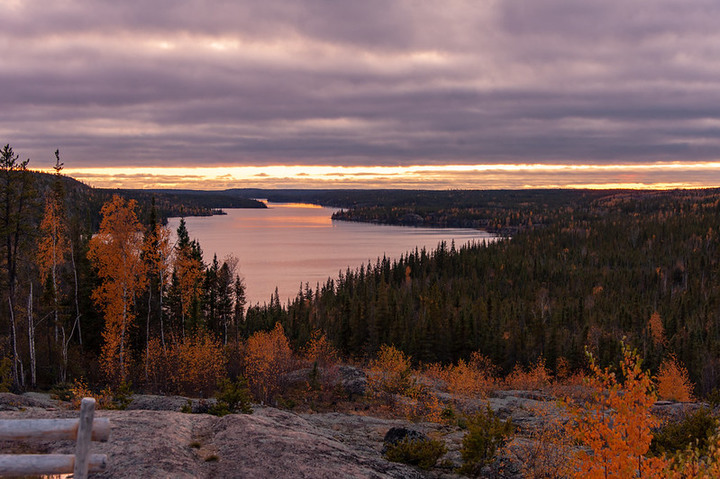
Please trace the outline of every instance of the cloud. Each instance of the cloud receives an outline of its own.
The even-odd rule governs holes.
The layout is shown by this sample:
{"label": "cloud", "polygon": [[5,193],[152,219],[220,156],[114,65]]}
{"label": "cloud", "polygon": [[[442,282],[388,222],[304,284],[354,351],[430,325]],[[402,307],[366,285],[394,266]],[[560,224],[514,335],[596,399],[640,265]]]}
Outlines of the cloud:
{"label": "cloud", "polygon": [[441,3],[406,1],[333,2],[306,0],[225,2],[219,0],[175,2],[29,1],[0,3],[4,27],[0,32],[0,104],[0,142],[9,143],[38,168],[52,163],[54,150],[59,147],[67,166],[358,165],[422,165],[493,163],[638,163],[660,161],[712,161],[720,158],[720,58],[717,54],[720,3],[712,1],[659,0],[655,2],[549,0],[481,2],[450,0]]}
{"label": "cloud", "polygon": [[720,185],[720,162],[656,162],[625,164],[549,164],[545,163],[525,164],[424,165],[402,166],[313,166],[303,165],[289,166],[277,165],[261,167],[232,167],[174,168],[148,167],[143,169],[143,173],[131,174],[122,168],[72,168],[65,170],[69,175],[94,186],[136,188],[176,188],[180,187],[213,190],[232,188],[393,188],[445,189],[530,188],[562,187],[567,188],[695,188]]}

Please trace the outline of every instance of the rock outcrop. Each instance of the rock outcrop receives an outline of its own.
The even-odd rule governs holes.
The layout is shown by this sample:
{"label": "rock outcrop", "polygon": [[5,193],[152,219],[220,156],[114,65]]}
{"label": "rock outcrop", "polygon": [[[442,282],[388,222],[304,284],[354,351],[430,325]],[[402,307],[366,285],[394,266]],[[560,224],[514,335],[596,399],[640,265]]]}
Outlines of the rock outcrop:
{"label": "rock outcrop", "polygon": [[[109,442],[92,444],[93,453],[108,454],[108,470],[92,477],[101,478],[151,477],[156,478],[329,478],[423,478],[423,474],[408,466],[387,461],[380,452],[383,435],[391,425],[384,425],[374,434],[359,433],[354,441],[326,426],[332,421],[312,422],[300,415],[272,408],[257,408],[252,415],[232,414],[221,418],[204,414],[188,414],[162,409],[180,404],[178,399],[144,397],[140,403],[125,411],[97,411],[95,416],[111,418],[111,433]],[[77,417],[77,411],[44,410],[35,400],[21,396],[3,398],[27,410],[0,411],[0,419]],[[60,441],[43,445],[38,452],[72,453],[75,445],[70,441]],[[154,410],[137,409],[141,404]]]}
{"label": "rock outcrop", "polygon": [[[453,471],[462,464],[460,449],[466,431],[456,426],[425,422],[411,423],[406,420],[372,416],[362,408],[346,412],[309,412],[300,414],[268,407],[255,406],[253,415],[235,414],[219,417],[203,414],[189,414],[180,412],[189,402],[193,411],[202,411],[212,401],[162,396],[137,395],[126,411],[96,411],[96,416],[111,418],[111,434],[108,443],[93,443],[91,452],[109,455],[107,472],[93,476],[99,478],[151,477],[184,478],[400,478],[459,478]],[[500,418],[512,420],[517,428],[516,444],[509,449],[503,478],[520,477],[519,466],[522,461],[512,448],[532,443],[532,435],[550,419],[562,420],[566,413],[563,407],[549,397],[531,391],[502,391],[487,399],[464,399],[462,410],[469,413],[490,407]],[[38,393],[19,395],[0,393],[0,419],[78,417],[78,411],[69,410],[69,404]],[[406,438],[438,438],[444,442],[448,452],[440,459],[441,465],[429,471],[387,461],[383,454],[386,445]],[[73,441],[60,441],[31,447],[20,444],[0,444],[0,448],[9,452],[73,453],[75,445]],[[653,409],[655,413],[668,419],[676,419],[703,405],[694,403],[674,403],[658,402]],[[355,372],[349,371],[339,377],[352,379]],[[358,388],[366,378],[358,374]]]}

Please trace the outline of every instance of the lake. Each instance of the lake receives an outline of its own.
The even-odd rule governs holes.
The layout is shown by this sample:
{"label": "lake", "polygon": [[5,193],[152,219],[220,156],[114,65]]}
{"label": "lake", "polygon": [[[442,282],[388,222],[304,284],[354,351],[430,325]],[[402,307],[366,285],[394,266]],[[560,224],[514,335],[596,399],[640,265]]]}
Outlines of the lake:
{"label": "lake", "polygon": [[[184,218],[190,237],[199,241],[206,263],[210,263],[215,253],[220,262],[230,254],[239,259],[239,273],[245,280],[248,304],[269,302],[271,296],[277,287],[282,302],[297,295],[301,285],[308,283],[313,288],[348,268],[354,269],[370,261],[374,263],[378,257],[397,258],[408,251],[425,248],[430,252],[442,241],[449,243],[454,240],[457,247],[471,242],[494,241],[494,236],[484,231],[469,229],[421,228],[338,221],[330,220],[335,209],[305,204],[287,204],[269,203],[267,209],[226,209],[226,215]],[[169,218],[168,225],[174,234],[179,224],[179,218]]]}

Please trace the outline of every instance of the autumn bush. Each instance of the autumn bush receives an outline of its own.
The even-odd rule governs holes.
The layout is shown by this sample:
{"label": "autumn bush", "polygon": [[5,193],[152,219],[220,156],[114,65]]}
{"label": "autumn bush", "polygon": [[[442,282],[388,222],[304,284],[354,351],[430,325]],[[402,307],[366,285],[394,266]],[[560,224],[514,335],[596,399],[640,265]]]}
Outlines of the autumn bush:
{"label": "autumn bush", "polygon": [[617,373],[609,368],[600,368],[592,355],[588,354],[590,373],[587,383],[593,392],[592,400],[583,403],[570,406],[571,419],[567,424],[567,434],[582,446],[574,455],[572,469],[574,477],[590,478],[625,477],[649,477],[661,475],[668,465],[666,458],[648,456],[652,435],[652,429],[658,425],[658,420],[651,413],[650,409],[656,398],[651,376],[641,369],[641,361],[638,353],[623,344],[623,355]]}
{"label": "autumn bush", "polygon": [[245,353],[246,353],[245,361],[246,375],[252,393],[257,400],[264,403],[274,403],[277,395],[283,392],[285,385],[283,376],[291,370],[295,362],[294,356],[282,326],[278,322],[272,332],[261,331],[254,334],[247,340]]}
{"label": "autumn bush", "polygon": [[693,400],[692,392],[693,390],[693,385],[689,378],[688,370],[679,362],[675,356],[671,354],[661,363],[657,376],[657,389],[658,397],[663,400],[669,400],[683,402],[688,402]]}
{"label": "autumn bush", "polygon": [[544,358],[540,357],[536,362],[526,369],[520,365],[516,365],[512,371],[505,379],[505,385],[507,389],[528,390],[538,390],[543,389],[549,386],[551,382],[551,375],[546,366]]}
{"label": "autumn bush", "polygon": [[86,383],[81,379],[76,379],[73,383],[70,389],[70,395],[71,405],[73,409],[80,409],[82,399],[86,397],[91,397],[95,398],[98,403],[97,398],[94,393],[90,390]]}
{"label": "autumn bush", "polygon": [[321,367],[325,367],[334,365],[337,363],[339,354],[337,350],[330,342],[325,334],[318,330],[317,330],[312,333],[311,338],[305,348],[304,355],[307,361],[311,363],[316,363]]}
{"label": "autumn bush", "polygon": [[96,400],[96,409],[109,409],[122,410],[127,408],[131,401],[132,392],[128,383],[123,383],[117,387],[107,386],[99,392],[92,391],[82,379],[76,379],[70,388],[69,393],[69,397],[72,409],[80,409],[83,398],[90,397]]}
{"label": "autumn bush", "polygon": [[82,400],[84,398],[94,398],[96,401],[95,409],[112,409],[112,394],[108,387],[99,393],[92,391],[83,379],[75,379],[70,389],[70,395],[71,407],[74,409],[80,409]]}
{"label": "autumn bush", "polygon": [[422,420],[437,423],[444,422],[443,415],[444,406],[437,396],[431,392],[428,386],[420,382],[416,382],[410,387],[404,391],[402,400],[399,406],[399,412],[412,421],[418,421]]}
{"label": "autumn bush", "polygon": [[434,422],[443,422],[442,413],[445,407],[426,383],[417,379],[415,372],[411,366],[411,358],[393,346],[382,345],[378,353],[377,358],[370,362],[370,369],[368,377],[368,385],[370,394],[384,402],[386,406],[391,408],[394,413],[402,415],[411,420],[424,420]]}
{"label": "autumn bush", "polygon": [[393,346],[382,345],[375,359],[370,362],[370,373],[368,379],[368,384],[371,390],[374,394],[382,396],[386,399],[391,400],[390,397],[395,394],[404,394],[413,384],[411,362],[409,357],[404,353]]}
{"label": "autumn bush", "polygon": [[172,342],[164,348],[156,338],[148,342],[147,365],[148,388],[165,393],[207,397],[211,396],[220,382],[227,376],[226,367],[227,361],[222,344],[215,336],[203,329],[176,342]]}
{"label": "autumn bush", "polygon": [[435,362],[431,363],[420,364],[419,370],[422,372],[423,376],[429,380],[437,382],[438,381],[444,381],[444,373],[446,366],[440,363]]}
{"label": "autumn bush", "polygon": [[440,376],[445,382],[447,390],[452,394],[463,396],[486,397],[496,385],[495,375],[496,369],[490,360],[478,352],[474,352],[466,363],[462,358],[454,365],[449,365],[442,369]]}
{"label": "autumn bush", "polygon": [[567,360],[561,356],[556,362],[556,374],[547,390],[553,397],[559,398],[572,399],[578,401],[588,401],[592,396],[592,392],[588,385],[585,373],[581,370],[572,371]]}
{"label": "autumn bush", "polygon": [[336,394],[339,382],[339,371],[338,360],[339,354],[337,350],[330,342],[325,334],[317,330],[312,333],[311,338],[304,350],[304,357],[311,367],[311,371],[308,380],[308,389],[317,393],[318,398],[324,402],[331,402],[336,399]]}
{"label": "autumn bush", "polygon": [[218,383],[226,377],[226,359],[224,355],[224,349],[220,340],[211,333],[202,329],[190,335],[169,350],[169,359],[171,367],[171,377],[177,390],[183,394],[206,397],[211,396],[216,389]]}

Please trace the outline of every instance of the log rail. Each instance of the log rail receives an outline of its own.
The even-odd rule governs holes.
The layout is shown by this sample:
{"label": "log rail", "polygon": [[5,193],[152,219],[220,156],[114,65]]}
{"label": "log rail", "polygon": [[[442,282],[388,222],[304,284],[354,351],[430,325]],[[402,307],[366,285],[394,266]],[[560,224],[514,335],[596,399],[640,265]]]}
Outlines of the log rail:
{"label": "log rail", "polygon": [[73,473],[74,479],[86,479],[89,472],[99,472],[106,469],[107,455],[89,453],[91,441],[107,441],[110,430],[110,423],[108,418],[94,419],[95,399],[83,397],[79,419],[34,419],[0,420],[0,441],[21,441],[39,439],[46,441],[63,440],[67,439],[76,440],[76,454],[16,454],[0,455],[0,476],[7,476]]}

